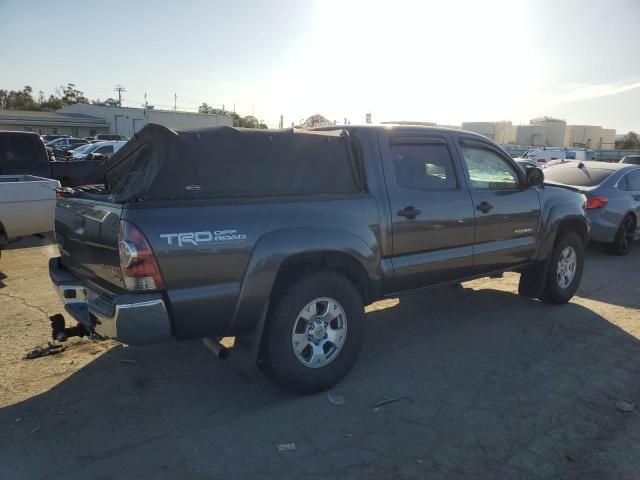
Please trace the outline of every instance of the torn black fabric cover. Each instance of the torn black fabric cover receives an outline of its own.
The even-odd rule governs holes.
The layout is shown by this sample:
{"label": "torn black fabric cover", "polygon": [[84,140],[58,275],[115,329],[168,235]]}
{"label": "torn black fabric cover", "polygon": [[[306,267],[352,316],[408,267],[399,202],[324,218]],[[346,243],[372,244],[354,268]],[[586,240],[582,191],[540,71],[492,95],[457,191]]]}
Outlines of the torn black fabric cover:
{"label": "torn black fabric cover", "polygon": [[134,139],[111,157],[106,176],[109,193],[115,201],[203,198],[227,198],[358,193],[363,191],[349,137],[345,131],[261,130],[221,127],[182,131],[173,131],[157,125],[149,124],[139,131]]}

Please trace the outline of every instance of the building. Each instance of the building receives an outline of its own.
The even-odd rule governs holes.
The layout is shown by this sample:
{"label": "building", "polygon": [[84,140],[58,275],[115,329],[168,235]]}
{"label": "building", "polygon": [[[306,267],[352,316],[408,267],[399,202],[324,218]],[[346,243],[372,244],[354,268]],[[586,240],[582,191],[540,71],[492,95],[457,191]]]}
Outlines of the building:
{"label": "building", "polygon": [[564,146],[568,148],[576,147],[598,149],[613,149],[616,137],[616,129],[605,129],[600,126],[580,125],[568,125],[565,133]]}
{"label": "building", "polygon": [[0,130],[32,131],[41,134],[64,134],[76,137],[84,137],[93,136],[100,133],[112,133],[125,135],[130,137],[147,123],[155,123],[174,129],[220,126],[233,126],[232,118],[226,115],[206,114],[138,108],[116,107],[82,104],[75,104],[53,112],[20,111],[14,110],[0,110]]}
{"label": "building", "polygon": [[544,116],[530,120],[530,125],[540,127],[537,131],[539,136],[537,143],[531,143],[528,145],[533,145],[553,147],[560,147],[564,146],[565,140],[565,134],[567,126],[566,121],[548,116]]}
{"label": "building", "polygon": [[60,109],[57,113],[73,115],[82,115],[99,119],[109,125],[109,133],[131,136],[148,123],[156,123],[172,129],[226,126],[233,126],[232,118],[226,115],[214,114],[205,114],[148,108],[115,107],[84,104],[77,103]]}
{"label": "building", "polygon": [[463,122],[461,128],[465,130],[480,134],[500,144],[510,144],[515,142],[515,131],[514,127],[510,121],[490,121],[488,122]]}
{"label": "building", "polygon": [[514,126],[510,121],[490,122],[462,122],[462,129],[481,134],[503,145],[511,144],[527,146],[605,149],[610,149],[614,148],[616,133],[615,129],[606,129],[599,126],[579,125],[567,125],[565,120],[545,116],[531,119],[529,125],[520,125]]}
{"label": "building", "polygon": [[17,110],[0,110],[0,130],[10,130],[35,132],[41,134],[63,134],[78,137],[82,137],[93,136],[99,133],[108,133],[110,129],[109,125],[104,119],[75,114],[66,114],[55,112],[21,111]]}

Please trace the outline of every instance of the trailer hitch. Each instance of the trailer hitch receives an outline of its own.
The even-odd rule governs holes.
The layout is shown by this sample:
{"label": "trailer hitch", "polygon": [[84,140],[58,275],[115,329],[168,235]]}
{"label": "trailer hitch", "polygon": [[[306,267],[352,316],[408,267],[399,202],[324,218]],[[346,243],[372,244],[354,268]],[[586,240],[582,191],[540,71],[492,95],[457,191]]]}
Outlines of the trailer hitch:
{"label": "trailer hitch", "polygon": [[58,313],[51,316],[49,318],[52,330],[52,339],[61,342],[65,341],[71,337],[81,337],[88,336],[93,338],[92,332],[88,331],[85,327],[79,324],[73,327],[65,327],[65,319],[63,315]]}

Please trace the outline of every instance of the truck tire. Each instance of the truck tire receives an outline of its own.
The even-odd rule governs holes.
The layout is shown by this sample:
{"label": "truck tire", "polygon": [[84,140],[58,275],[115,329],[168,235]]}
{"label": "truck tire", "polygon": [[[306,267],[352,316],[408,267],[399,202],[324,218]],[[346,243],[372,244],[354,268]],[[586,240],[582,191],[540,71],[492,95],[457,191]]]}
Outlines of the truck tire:
{"label": "truck tire", "polygon": [[573,296],[579,287],[583,271],[584,257],[584,244],[580,236],[575,232],[571,231],[567,231],[559,238],[554,247],[550,260],[543,300],[551,303],[560,304],[567,303]]}
{"label": "truck tire", "polygon": [[611,252],[617,255],[623,256],[628,254],[632,247],[635,236],[636,227],[635,220],[632,214],[631,214],[624,217],[617,231],[613,242],[610,247]]}
{"label": "truck tire", "polygon": [[275,301],[275,305],[267,320],[265,365],[269,374],[286,389],[299,393],[309,394],[326,390],[340,381],[352,368],[360,352],[364,336],[364,307],[361,295],[352,282],[342,275],[328,271],[319,271],[306,274],[285,290]]}

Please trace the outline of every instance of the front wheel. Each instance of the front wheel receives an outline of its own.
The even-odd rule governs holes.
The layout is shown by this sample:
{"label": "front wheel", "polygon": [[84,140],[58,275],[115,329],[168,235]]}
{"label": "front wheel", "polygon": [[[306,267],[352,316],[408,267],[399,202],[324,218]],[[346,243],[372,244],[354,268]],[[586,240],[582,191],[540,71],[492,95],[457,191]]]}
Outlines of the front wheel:
{"label": "front wheel", "polygon": [[582,277],[584,258],[584,244],[579,235],[575,232],[566,232],[557,241],[551,256],[543,299],[552,303],[560,304],[568,302],[574,295],[578,288]]}
{"label": "front wheel", "polygon": [[300,393],[312,393],[328,389],[341,380],[353,367],[362,346],[364,334],[364,309],[362,297],[353,284],[345,277],[334,272],[322,271],[306,274],[288,288],[276,301],[275,306],[268,319],[266,338],[266,365],[270,374],[285,388]]}

